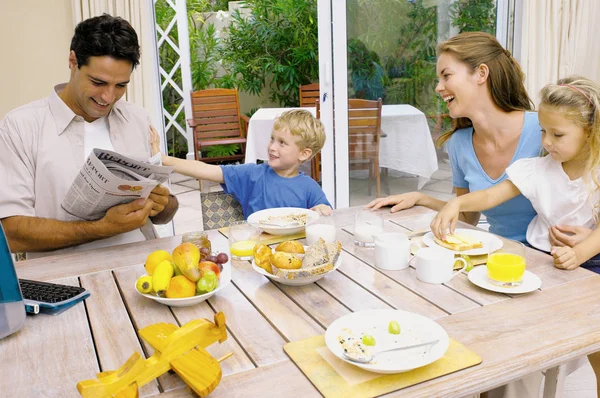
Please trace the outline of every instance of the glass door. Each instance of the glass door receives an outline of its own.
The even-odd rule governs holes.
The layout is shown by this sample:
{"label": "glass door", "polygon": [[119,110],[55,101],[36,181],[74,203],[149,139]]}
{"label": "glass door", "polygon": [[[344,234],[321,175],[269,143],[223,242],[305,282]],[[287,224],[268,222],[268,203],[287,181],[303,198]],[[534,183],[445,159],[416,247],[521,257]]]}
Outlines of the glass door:
{"label": "glass door", "polygon": [[[433,144],[440,134],[450,128],[451,122],[444,103],[434,91],[436,83],[436,45],[461,31],[485,31],[495,36],[497,21],[509,20],[503,15],[508,0],[319,0],[319,29],[321,76],[320,81],[331,85],[325,89],[322,82],[321,93],[328,96],[328,108],[322,110],[321,117],[326,124],[331,121],[335,134],[323,156],[323,187],[334,185],[336,208],[364,205],[378,196],[421,190],[445,200],[452,196],[451,176],[446,153]],[[378,119],[379,132],[375,135],[368,127],[374,119]],[[507,41],[507,29],[502,29],[501,44]],[[379,117],[378,102],[380,98],[383,105]],[[328,159],[327,149],[333,150],[334,156]],[[364,106],[370,110],[355,109]],[[323,55],[328,51],[332,56]]]}

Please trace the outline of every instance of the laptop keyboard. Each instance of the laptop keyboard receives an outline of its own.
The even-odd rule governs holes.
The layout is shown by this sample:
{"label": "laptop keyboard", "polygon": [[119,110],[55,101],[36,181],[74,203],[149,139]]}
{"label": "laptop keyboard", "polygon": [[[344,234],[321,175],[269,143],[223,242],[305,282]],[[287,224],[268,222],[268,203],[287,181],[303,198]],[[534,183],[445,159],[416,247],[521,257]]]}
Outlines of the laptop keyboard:
{"label": "laptop keyboard", "polygon": [[43,303],[47,303],[58,304],[77,296],[86,291],[86,289],[79,287],[36,281],[21,279],[19,279],[22,293],[24,299],[36,301]]}

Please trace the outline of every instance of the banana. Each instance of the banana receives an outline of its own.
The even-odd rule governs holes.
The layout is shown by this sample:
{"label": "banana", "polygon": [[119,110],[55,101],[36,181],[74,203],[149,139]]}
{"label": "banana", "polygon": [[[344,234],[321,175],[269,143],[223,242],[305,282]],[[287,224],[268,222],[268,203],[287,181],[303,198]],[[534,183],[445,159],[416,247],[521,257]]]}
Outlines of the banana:
{"label": "banana", "polygon": [[136,282],[136,289],[140,292],[144,294],[148,294],[152,292],[153,291],[152,276],[146,275],[145,276],[141,276]]}
{"label": "banana", "polygon": [[154,291],[158,294],[162,296],[164,292],[169,286],[170,281],[174,274],[174,268],[171,262],[167,260],[165,260],[159,263],[154,271],[152,278],[152,284]]}

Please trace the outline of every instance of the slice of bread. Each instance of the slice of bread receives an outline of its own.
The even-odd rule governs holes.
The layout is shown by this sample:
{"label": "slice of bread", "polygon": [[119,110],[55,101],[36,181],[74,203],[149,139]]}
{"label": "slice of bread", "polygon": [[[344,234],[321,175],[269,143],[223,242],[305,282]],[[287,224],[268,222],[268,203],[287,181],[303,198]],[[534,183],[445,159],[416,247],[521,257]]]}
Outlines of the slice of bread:
{"label": "slice of bread", "polygon": [[459,234],[447,234],[445,241],[434,237],[434,242],[443,247],[456,251],[463,251],[483,247],[483,243],[480,241],[470,236]]}
{"label": "slice of bread", "polygon": [[302,267],[298,269],[280,269],[275,266],[273,268],[274,274],[282,278],[291,279],[296,279],[309,277],[323,274],[329,272],[335,267],[335,263],[339,257],[342,246],[341,242],[337,241],[332,243],[325,243],[322,238],[315,243],[308,247],[302,261]]}

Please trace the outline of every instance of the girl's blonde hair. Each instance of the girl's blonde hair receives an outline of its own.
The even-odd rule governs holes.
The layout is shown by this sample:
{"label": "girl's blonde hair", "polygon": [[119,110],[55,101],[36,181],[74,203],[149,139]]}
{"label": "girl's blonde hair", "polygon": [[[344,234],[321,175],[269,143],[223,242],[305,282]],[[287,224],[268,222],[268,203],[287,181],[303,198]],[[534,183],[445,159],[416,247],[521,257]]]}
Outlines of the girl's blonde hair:
{"label": "girl's blonde hair", "polygon": [[[519,65],[509,52],[503,48],[494,36],[483,32],[463,32],[438,45],[437,50],[437,57],[444,53],[450,53],[460,62],[465,64],[474,72],[480,65],[485,64],[489,70],[487,85],[492,99],[495,105],[505,112],[530,110],[534,109],[534,105],[527,93],[524,84],[524,75]],[[472,121],[466,118],[453,119],[452,129],[439,137],[436,144],[441,147],[451,136],[456,130],[467,127],[472,127]]]}
{"label": "girl's blonde hair", "polygon": [[[587,148],[589,155],[583,173],[584,178],[590,187],[590,199],[600,188],[598,170],[600,166],[600,85],[586,78],[579,76],[572,76],[560,80],[555,84],[548,84],[541,91],[541,98],[540,109],[543,105],[557,108],[562,116],[584,129],[587,135]],[[594,217],[597,221],[600,208],[600,203],[592,203],[594,210]]]}
{"label": "girl's blonde hair", "polygon": [[320,120],[316,118],[307,110],[291,110],[283,113],[276,119],[273,128],[278,131],[285,129],[289,131],[292,136],[301,137],[296,143],[300,149],[308,148],[312,150],[312,155],[307,161],[320,152],[324,145],[326,137],[324,126]]}

